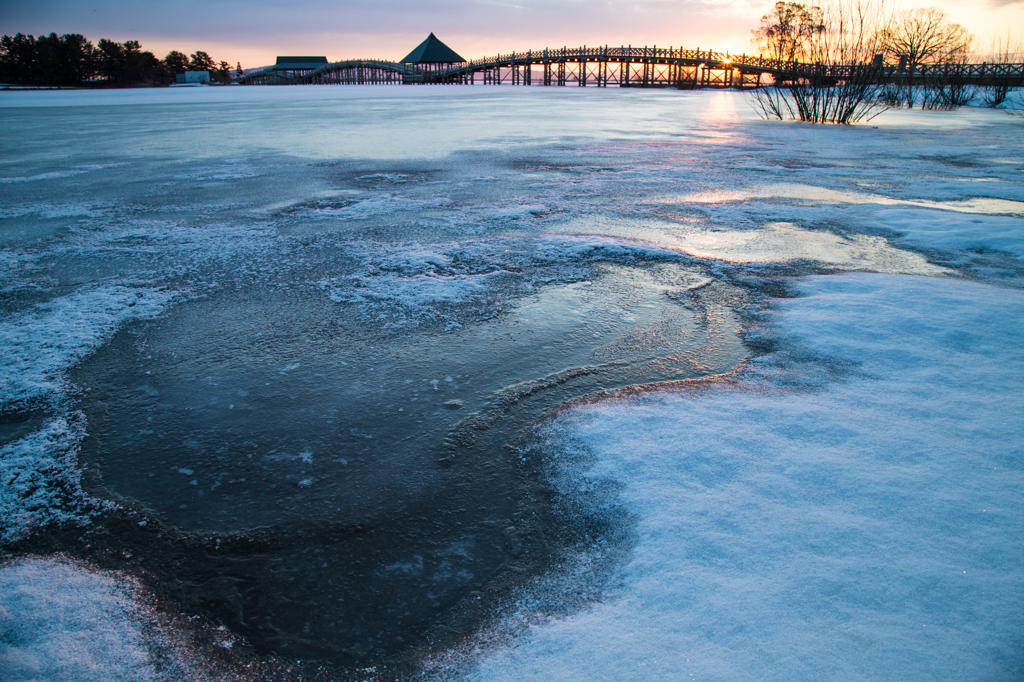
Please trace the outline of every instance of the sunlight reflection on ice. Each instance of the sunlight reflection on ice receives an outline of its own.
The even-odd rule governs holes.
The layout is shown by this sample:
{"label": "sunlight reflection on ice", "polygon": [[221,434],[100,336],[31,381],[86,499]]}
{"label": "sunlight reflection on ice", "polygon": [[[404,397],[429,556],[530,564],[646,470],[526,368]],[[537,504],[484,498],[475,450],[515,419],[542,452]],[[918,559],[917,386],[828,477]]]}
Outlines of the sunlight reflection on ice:
{"label": "sunlight reflection on ice", "polygon": [[912,206],[969,213],[996,215],[1024,215],[1024,202],[986,197],[973,197],[969,199],[950,201],[902,200],[875,194],[849,192],[796,183],[785,183],[766,186],[757,186],[744,190],[703,192],[679,197],[675,201],[688,204],[716,204],[745,201],[752,199],[788,199],[825,204],[870,204],[890,206]]}
{"label": "sunlight reflection on ice", "polygon": [[931,264],[920,254],[893,247],[884,237],[854,234],[842,235],[829,231],[803,229],[790,222],[773,222],[753,230],[731,230],[702,227],[698,222],[681,229],[653,220],[630,220],[605,216],[588,216],[568,223],[558,231],[576,234],[588,234],[592,232],[645,242],[656,246],[680,251],[695,257],[742,263],[788,263],[814,261],[827,268],[899,274],[942,275],[951,273],[947,268]]}
{"label": "sunlight reflection on ice", "polygon": [[680,234],[674,237],[675,247],[693,256],[726,260],[734,262],[785,262],[812,260],[828,266],[846,270],[865,270],[878,272],[934,275],[948,273],[948,269],[930,264],[922,255],[894,248],[882,237],[862,235],[842,236],[828,232],[803,230],[789,223],[767,224],[763,229],[750,231],[719,231],[705,230]]}

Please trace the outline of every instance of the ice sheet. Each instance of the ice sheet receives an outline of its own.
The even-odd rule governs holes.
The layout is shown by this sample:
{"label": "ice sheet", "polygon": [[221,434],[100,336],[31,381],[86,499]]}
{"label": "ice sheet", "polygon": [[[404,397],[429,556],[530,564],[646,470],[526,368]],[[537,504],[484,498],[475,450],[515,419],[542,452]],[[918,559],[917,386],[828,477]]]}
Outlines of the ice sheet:
{"label": "ice sheet", "polygon": [[[417,335],[427,326],[397,324],[449,306],[477,307],[475,316],[448,315],[446,331],[519,321],[517,344],[535,324],[586,321],[593,311],[539,295],[516,316],[497,316],[504,302],[557,282],[584,285],[598,264],[688,263],[694,269],[667,288],[678,293],[711,280],[759,284],[781,273],[854,270],[966,276],[1020,287],[1024,149],[1019,122],[999,111],[887,111],[869,125],[833,127],[759,121],[738,93],[576,88],[315,86],[7,93],[0,102],[0,288],[4,313],[0,320],[0,406],[43,405],[50,411],[0,451],[5,542],[54,520],[86,520],[92,503],[77,491],[77,447],[86,426],[64,401],[66,373],[134,319],[151,319],[176,302],[172,290],[210,298],[210,310],[239,301],[235,316],[301,344],[319,344],[351,302],[366,308],[358,322],[374,333]],[[1004,557],[1019,554],[1020,473],[1010,444],[1019,441],[1019,295],[1005,289],[908,277],[844,276],[807,280],[804,298],[778,303],[774,328],[748,331],[748,339],[777,335],[780,351],[737,387],[592,406],[556,423],[549,437],[578,439],[596,459],[588,475],[563,481],[564,490],[622,486],[621,501],[637,514],[640,545],[598,604],[536,628],[506,651],[488,650],[475,675],[484,678],[715,678],[1012,678],[1014,645],[1004,633],[1020,629],[1020,575]],[[311,334],[296,334],[287,306],[261,308],[271,292],[311,291],[300,318],[323,318]],[[627,293],[601,319],[631,326],[653,302]],[[304,357],[282,357],[273,374],[329,386]],[[324,455],[304,449],[302,434],[280,434],[295,441],[281,452],[319,465]],[[199,467],[177,460],[183,487],[202,477]],[[288,349],[267,335],[256,342],[269,358]],[[220,363],[223,344],[196,361],[203,367]],[[616,362],[622,345],[608,344],[599,361]],[[426,402],[405,394],[403,417]],[[241,410],[237,391],[220,407]],[[209,341],[201,318],[192,332]]]}

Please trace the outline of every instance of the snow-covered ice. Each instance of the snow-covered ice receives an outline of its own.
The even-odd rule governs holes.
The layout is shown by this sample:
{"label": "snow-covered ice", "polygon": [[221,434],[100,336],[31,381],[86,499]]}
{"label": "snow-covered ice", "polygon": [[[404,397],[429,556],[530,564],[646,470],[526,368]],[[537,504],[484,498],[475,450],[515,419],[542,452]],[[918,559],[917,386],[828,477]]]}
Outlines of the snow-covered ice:
{"label": "snow-covered ice", "polygon": [[[1016,679],[1021,675],[1024,614],[1021,332],[1024,325],[1024,146],[1021,121],[997,110],[889,111],[858,127],[759,121],[740,93],[558,88],[369,86],[5,92],[0,109],[0,539],[19,548],[60,523],[100,530],[115,506],[81,472],[156,511],[137,525],[234,530],[242,520],[261,527],[284,548],[302,534],[280,529],[362,519],[377,529],[445,489],[511,490],[497,468],[468,486],[459,459],[433,449],[547,414],[520,453],[525,464],[539,452],[561,508],[606,516],[612,530],[526,579],[468,644],[428,662],[427,677],[467,679]],[[376,651],[423,635],[452,594],[485,595],[483,559],[493,551],[506,579],[526,569],[516,517],[493,512],[367,570],[375,585],[409,584],[400,601],[428,625],[348,627],[367,612],[284,587],[278,607],[258,611],[260,590],[204,587],[243,612],[234,623],[274,622],[248,634],[277,655],[298,643],[314,659],[339,641],[354,668],[380,663]],[[21,638],[0,657],[16,679],[58,679],[78,661],[97,679],[157,679],[150,629],[137,627],[141,607],[117,576],[53,558],[16,560],[0,566],[1,625]],[[316,557],[326,539],[267,572],[320,587],[345,578]],[[544,392],[561,399],[592,398],[553,414]],[[85,597],[73,604],[57,597],[71,588]],[[210,555],[235,551],[217,539]],[[100,647],[82,651],[91,631]]]}
{"label": "snow-covered ice", "polygon": [[0,407],[16,407],[41,398],[58,399],[64,387],[62,382],[65,371],[104,344],[120,326],[129,320],[155,318],[174,297],[174,292],[141,287],[114,286],[82,288],[69,295],[38,304],[28,310],[0,319],[0,343],[6,349],[0,364]]}
{"label": "snow-covered ice", "polygon": [[0,567],[0,671],[7,682],[36,682],[44,680],[60,680],[70,682],[167,682],[178,679],[205,679],[205,675],[182,659],[171,642],[156,624],[159,618],[150,608],[140,603],[137,588],[124,577],[60,559],[30,557],[7,562]]}
{"label": "snow-covered ice", "polygon": [[[773,333],[786,337],[786,351],[843,369],[833,381],[807,388],[775,382],[777,372],[792,378],[793,357],[765,356],[742,380],[648,397],[609,401],[574,411],[545,427],[545,438],[571,452],[582,450],[590,461],[582,479],[619,485],[618,502],[636,517],[637,545],[600,601],[570,615],[533,624],[507,647],[484,651],[469,680],[644,680],[649,679],[884,680],[1015,679],[1021,672],[1020,630],[1024,611],[1024,575],[1018,560],[1024,553],[1024,473],[1019,445],[1024,441],[1024,355],[1017,340],[1024,329],[1024,297],[1019,292],[957,281],[874,275],[844,275],[799,281],[800,298],[776,302],[770,315]],[[570,496],[579,480],[562,482]]]}

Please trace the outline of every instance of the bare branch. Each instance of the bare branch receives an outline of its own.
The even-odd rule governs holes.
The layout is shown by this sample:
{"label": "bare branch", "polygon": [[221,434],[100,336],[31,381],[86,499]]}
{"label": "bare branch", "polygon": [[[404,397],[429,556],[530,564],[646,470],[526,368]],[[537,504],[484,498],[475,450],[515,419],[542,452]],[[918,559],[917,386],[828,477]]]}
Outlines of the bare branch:
{"label": "bare branch", "polygon": [[945,63],[958,61],[970,52],[974,37],[962,26],[948,21],[945,12],[933,7],[916,9],[899,12],[893,16],[889,25],[882,30],[879,38],[885,53],[891,61],[912,65],[916,64]]}

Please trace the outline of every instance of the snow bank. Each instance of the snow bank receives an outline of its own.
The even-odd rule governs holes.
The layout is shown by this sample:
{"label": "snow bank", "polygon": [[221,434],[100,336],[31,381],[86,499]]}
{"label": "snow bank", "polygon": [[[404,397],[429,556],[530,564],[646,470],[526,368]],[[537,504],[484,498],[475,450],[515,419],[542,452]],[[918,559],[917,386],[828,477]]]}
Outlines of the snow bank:
{"label": "snow bank", "polygon": [[21,559],[0,567],[0,671],[7,682],[58,680],[70,682],[144,682],[169,679],[167,660],[158,666],[158,658],[146,640],[153,636],[142,623],[153,620],[153,615],[137,604],[131,587],[115,575],[91,571],[79,565],[51,559]]}
{"label": "snow bank", "polygon": [[[801,298],[779,302],[773,315],[778,331],[804,352],[768,358],[741,384],[602,403],[573,411],[547,428],[545,438],[570,450],[583,446],[594,460],[578,488],[621,486],[620,503],[636,516],[637,547],[607,589],[605,598],[575,615],[536,624],[510,645],[483,651],[468,677],[474,680],[851,680],[1020,679],[1020,634],[1024,621],[1024,530],[1024,490],[1020,446],[1024,439],[1024,357],[1019,344],[1024,316],[1024,293],[958,281],[886,275],[844,275],[803,280]],[[771,377],[786,374],[810,358],[844,378],[817,390],[782,388]]]}
{"label": "snow bank", "polygon": [[956,251],[993,249],[1010,253],[1019,258],[1024,257],[1024,231],[1021,217],[985,215],[967,218],[961,215],[935,211],[905,209],[898,211],[880,211],[873,216],[877,224],[904,236],[907,240],[937,248]]}

